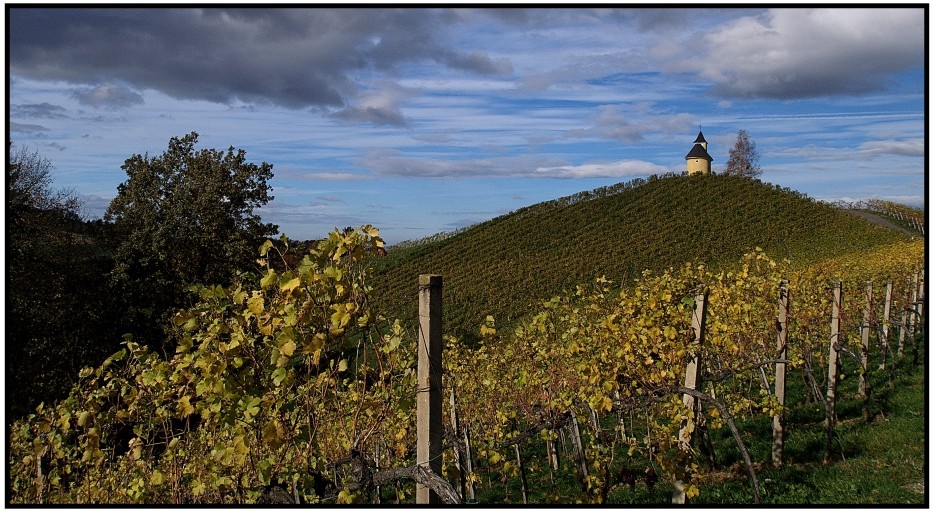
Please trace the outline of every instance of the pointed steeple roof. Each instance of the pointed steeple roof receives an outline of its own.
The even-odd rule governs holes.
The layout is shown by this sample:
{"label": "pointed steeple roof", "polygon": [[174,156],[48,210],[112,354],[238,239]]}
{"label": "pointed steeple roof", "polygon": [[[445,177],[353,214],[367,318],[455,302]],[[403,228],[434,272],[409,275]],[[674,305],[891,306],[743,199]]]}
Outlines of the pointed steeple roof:
{"label": "pointed steeple roof", "polygon": [[698,142],[693,144],[694,145],[690,152],[686,155],[685,159],[698,158],[703,158],[712,161],[712,158],[704,147]]}
{"label": "pointed steeple roof", "polygon": [[700,129],[698,136],[694,142],[694,144],[699,143],[707,143],[707,142],[702,133]]}

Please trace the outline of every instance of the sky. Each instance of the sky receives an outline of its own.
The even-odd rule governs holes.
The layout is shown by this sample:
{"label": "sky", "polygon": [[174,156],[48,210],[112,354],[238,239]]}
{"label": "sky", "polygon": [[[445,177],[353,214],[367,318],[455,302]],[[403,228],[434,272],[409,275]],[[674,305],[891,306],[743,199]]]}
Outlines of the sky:
{"label": "sky", "polygon": [[257,212],[291,239],[317,239],[337,227],[375,224],[388,245],[466,227],[532,204],[615,183],[685,169],[685,158],[701,127],[715,172],[723,171],[739,130],[745,130],[756,145],[764,180],[825,201],[889,200],[924,208],[926,189],[926,4],[903,8],[615,8],[427,8],[226,8],[158,5],[149,8],[6,6],[8,140],[34,150],[52,163],[53,187],[77,192],[86,218],[100,218],[126,176],[121,167],[132,155],[160,156],[171,138],[197,132],[198,148],[243,149],[249,162],[273,164],[272,200]]}

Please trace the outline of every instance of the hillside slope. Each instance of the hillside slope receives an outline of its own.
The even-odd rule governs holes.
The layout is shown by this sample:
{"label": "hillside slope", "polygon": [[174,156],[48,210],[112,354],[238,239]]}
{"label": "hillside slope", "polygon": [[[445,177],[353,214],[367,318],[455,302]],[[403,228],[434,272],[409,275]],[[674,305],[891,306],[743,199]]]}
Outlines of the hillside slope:
{"label": "hillside slope", "polygon": [[486,315],[492,315],[503,325],[528,313],[538,302],[602,275],[617,282],[636,277],[645,269],[657,269],[697,259],[713,267],[725,266],[759,245],[772,257],[803,263],[906,238],[902,233],[881,227],[795,192],[755,180],[726,176],[702,175],[653,177],[531,206],[477,225],[446,238],[391,250],[375,264],[373,282],[375,299],[380,310],[408,321],[416,315],[416,283],[418,274],[431,273],[444,275],[444,321],[447,331],[461,336],[476,332]]}

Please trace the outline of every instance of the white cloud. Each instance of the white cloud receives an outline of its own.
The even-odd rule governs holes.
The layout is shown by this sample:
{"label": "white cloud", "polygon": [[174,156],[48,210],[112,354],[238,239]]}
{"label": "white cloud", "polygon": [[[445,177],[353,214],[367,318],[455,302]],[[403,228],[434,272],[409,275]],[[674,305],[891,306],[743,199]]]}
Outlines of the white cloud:
{"label": "white cloud", "polygon": [[639,160],[623,160],[615,162],[605,162],[584,164],[575,166],[542,167],[535,170],[536,176],[554,178],[618,178],[640,176],[646,176],[654,174],[661,174],[671,171],[670,168]]}
{"label": "white cloud", "polygon": [[669,172],[670,168],[644,161],[627,159],[613,162],[597,162],[575,165],[549,157],[531,156],[518,156],[478,159],[455,160],[418,158],[405,156],[400,152],[392,150],[371,151],[367,159],[360,164],[372,169],[375,174],[383,176],[418,178],[435,178],[448,177],[469,178],[482,177],[505,178],[611,178],[648,175]]}
{"label": "white cloud", "polygon": [[375,84],[376,88],[370,91],[360,94],[350,106],[334,113],[334,117],[347,121],[372,123],[377,126],[385,125],[399,127],[408,127],[408,121],[400,109],[399,104],[421,93],[417,90],[409,87],[404,87],[394,82],[382,81]]}
{"label": "white cloud", "polygon": [[566,132],[567,137],[591,137],[628,142],[638,142],[644,140],[648,135],[656,133],[682,133],[693,129],[695,122],[695,116],[684,113],[661,115],[650,113],[648,105],[634,105],[632,113],[622,112],[622,107],[615,105],[605,105],[598,108],[592,120],[593,126],[589,128],[570,130]]}
{"label": "white cloud", "polygon": [[911,139],[913,140],[899,141],[892,140],[888,141],[872,141],[866,142],[860,145],[859,149],[862,155],[871,156],[893,155],[917,157],[921,157],[925,156],[926,145],[924,139]]}
{"label": "white cloud", "polygon": [[10,121],[9,126],[11,133],[30,134],[28,135],[38,136],[49,131],[48,128],[41,125],[33,124],[21,123]]}
{"label": "white cloud", "polygon": [[125,87],[113,85],[102,85],[94,87],[88,87],[76,89],[72,92],[72,96],[81,104],[97,108],[116,109],[125,109],[136,105],[140,105],[144,103],[142,95],[137,92]]}
{"label": "white cloud", "polygon": [[740,18],[708,33],[700,40],[667,44],[655,48],[653,55],[660,58],[675,58],[666,65],[669,70],[697,73],[713,82],[717,94],[726,97],[755,98],[801,98],[835,94],[861,94],[886,88],[888,74],[922,65],[925,41],[922,7],[911,9],[800,9],[774,8],[762,16]]}

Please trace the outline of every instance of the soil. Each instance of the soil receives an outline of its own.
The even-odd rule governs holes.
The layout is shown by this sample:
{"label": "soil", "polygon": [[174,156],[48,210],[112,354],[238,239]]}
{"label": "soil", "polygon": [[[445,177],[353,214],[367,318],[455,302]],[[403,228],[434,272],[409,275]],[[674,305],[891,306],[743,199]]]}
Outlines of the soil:
{"label": "soil", "polygon": [[881,216],[866,211],[851,209],[849,210],[844,210],[851,214],[859,216],[871,222],[887,228],[896,230],[909,235],[918,235],[915,231],[900,226]]}

